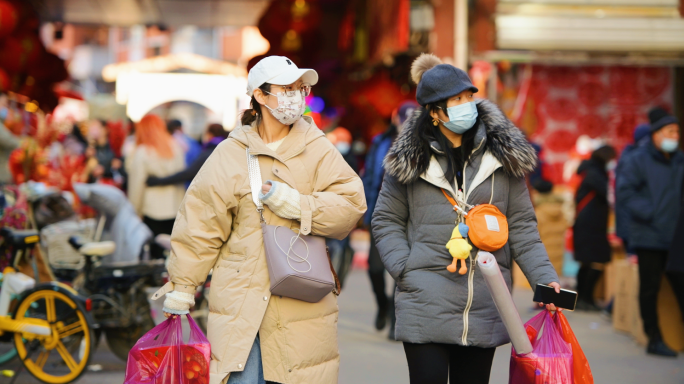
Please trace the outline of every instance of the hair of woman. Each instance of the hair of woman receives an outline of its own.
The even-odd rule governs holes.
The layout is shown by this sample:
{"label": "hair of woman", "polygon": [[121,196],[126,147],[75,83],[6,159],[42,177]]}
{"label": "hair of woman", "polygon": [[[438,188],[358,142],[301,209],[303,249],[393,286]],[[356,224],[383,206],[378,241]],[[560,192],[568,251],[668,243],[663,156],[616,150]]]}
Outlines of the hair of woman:
{"label": "hair of woman", "polygon": [[[447,109],[446,100],[442,100],[433,104],[429,104],[422,108],[419,115],[415,119],[416,129],[412,129],[412,134],[420,141],[423,148],[423,153],[428,154],[419,160],[418,164],[416,164],[419,174],[424,173],[428,168],[432,151],[430,148],[430,143],[436,140],[447,159],[447,171],[444,178],[453,185],[456,172],[456,160],[452,150],[453,145],[441,131],[439,126],[433,125],[433,119],[429,112],[436,112],[440,109],[446,112]],[[474,148],[475,137],[479,123],[479,117],[474,126],[463,134],[461,147],[462,157],[466,162],[471,154]]]}
{"label": "hair of woman", "polygon": [[591,159],[600,163],[604,165],[608,163],[611,160],[615,158],[617,154],[615,150],[612,146],[608,145],[604,145],[594,151],[591,155]]}
{"label": "hair of woman", "polygon": [[[261,106],[256,99],[255,96],[252,96],[250,103],[251,108],[244,110],[241,119],[241,125],[250,125],[256,121],[257,126],[260,122],[262,117],[262,110]],[[271,83],[264,83],[258,88],[265,92],[270,92],[271,88]]]}
{"label": "hair of woman", "polygon": [[214,124],[210,124],[207,128],[207,132],[214,137],[219,137],[224,139],[228,137],[229,132],[226,131],[222,125],[217,123],[212,123]]}
{"label": "hair of woman", "polygon": [[157,115],[150,114],[145,116],[137,123],[135,132],[136,136],[136,145],[141,146],[146,146],[153,149],[161,158],[172,158],[174,154],[173,153],[172,141],[173,139],[167,130],[165,122]]}

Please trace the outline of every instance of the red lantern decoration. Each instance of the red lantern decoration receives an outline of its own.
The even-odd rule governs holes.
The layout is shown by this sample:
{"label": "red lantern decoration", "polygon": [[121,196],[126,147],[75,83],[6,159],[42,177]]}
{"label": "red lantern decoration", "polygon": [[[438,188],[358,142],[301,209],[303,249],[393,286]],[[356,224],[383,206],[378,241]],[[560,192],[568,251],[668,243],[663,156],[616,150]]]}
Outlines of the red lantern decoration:
{"label": "red lantern decoration", "polygon": [[39,60],[29,63],[29,66],[27,70],[27,74],[35,79],[36,82],[50,82],[54,83],[63,81],[68,78],[68,72],[65,65],[65,62],[55,54],[44,51]]}
{"label": "red lantern decoration", "polygon": [[591,113],[586,115],[580,116],[577,122],[579,133],[587,135],[592,138],[596,138],[601,136],[607,133],[608,129],[608,125],[603,117],[595,113]]}
{"label": "red lantern decoration", "polygon": [[0,46],[0,67],[11,73],[22,72],[28,64],[36,62],[44,51],[44,48],[37,34],[29,33],[22,33],[16,36],[10,36],[4,39]]}
{"label": "red lantern decoration", "polygon": [[39,59],[45,50],[43,45],[37,33],[33,32],[22,32],[15,35],[19,38],[25,58],[27,64],[33,63]]}
{"label": "red lantern decoration", "polygon": [[11,84],[11,80],[9,76],[5,70],[0,69],[0,92],[6,92],[10,90]]}
{"label": "red lantern decoration", "polygon": [[25,63],[22,57],[23,50],[20,41],[15,37],[11,36],[4,39],[0,44],[0,68],[2,68],[6,71],[12,73],[20,72],[23,70]]}
{"label": "red lantern decoration", "polygon": [[4,1],[0,1],[0,38],[4,38],[13,32],[17,25],[18,21],[18,14],[16,9],[10,2],[2,0]]}

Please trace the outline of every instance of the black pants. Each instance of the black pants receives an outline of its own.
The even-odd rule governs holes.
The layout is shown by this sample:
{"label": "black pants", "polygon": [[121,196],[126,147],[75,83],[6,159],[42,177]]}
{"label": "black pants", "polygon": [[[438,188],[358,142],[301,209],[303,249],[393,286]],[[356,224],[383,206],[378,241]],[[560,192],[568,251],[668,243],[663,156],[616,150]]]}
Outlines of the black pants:
{"label": "black pants", "polygon": [[368,271],[372,287],[378,306],[379,310],[387,310],[389,303],[389,299],[386,293],[385,276],[385,269],[376,246],[374,237],[371,230],[370,247],[368,261],[369,266]]}
{"label": "black pants", "polygon": [[[155,237],[160,234],[171,234],[175,220],[176,219],[162,220],[157,220],[144,216],[143,221],[150,229]],[[150,247],[150,255],[152,259],[164,259],[164,249],[153,241]]]}
{"label": "black pants", "polygon": [[432,343],[424,344],[416,344],[403,342],[409,368],[410,384],[447,384],[447,380],[451,384],[488,384],[493,360],[496,348],[465,347],[457,345]]}
{"label": "black pants", "polygon": [[591,304],[595,304],[594,299],[594,291],[597,283],[603,273],[602,270],[593,268],[592,265],[597,263],[582,263],[577,276],[577,283],[578,299]]}
{"label": "black pants", "polygon": [[[661,338],[659,326],[657,308],[657,300],[661,282],[661,278],[667,262],[668,252],[664,251],[640,249],[636,249],[639,265],[639,296],[640,310],[646,335],[650,338]],[[680,310],[684,311],[684,273],[667,273],[666,275],[670,282],[680,307]]]}

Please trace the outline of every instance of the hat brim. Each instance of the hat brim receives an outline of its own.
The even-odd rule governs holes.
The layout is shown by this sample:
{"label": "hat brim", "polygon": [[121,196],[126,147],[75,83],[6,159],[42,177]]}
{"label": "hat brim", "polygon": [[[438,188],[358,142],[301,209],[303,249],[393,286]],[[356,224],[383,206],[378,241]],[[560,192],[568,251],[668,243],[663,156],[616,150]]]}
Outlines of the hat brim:
{"label": "hat brim", "polygon": [[307,83],[313,86],[318,82],[318,75],[316,71],[312,69],[295,69],[297,70],[288,71],[277,76],[265,82],[275,85],[287,85],[295,83],[300,77],[304,83]]}

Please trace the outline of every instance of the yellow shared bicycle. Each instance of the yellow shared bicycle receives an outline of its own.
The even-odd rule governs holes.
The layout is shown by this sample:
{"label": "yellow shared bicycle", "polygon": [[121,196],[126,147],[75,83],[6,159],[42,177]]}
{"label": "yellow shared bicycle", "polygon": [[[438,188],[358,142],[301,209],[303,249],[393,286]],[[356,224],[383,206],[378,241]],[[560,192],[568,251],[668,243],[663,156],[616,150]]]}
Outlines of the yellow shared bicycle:
{"label": "yellow shared bicycle", "polygon": [[[70,383],[78,379],[85,370],[94,348],[94,323],[87,309],[90,305],[89,300],[84,300],[70,287],[57,282],[37,284],[33,278],[17,271],[20,259],[24,255],[30,255],[40,238],[37,231],[19,231],[3,228],[0,232],[0,240],[11,250],[10,265],[3,270],[0,292],[0,339],[13,343],[17,355],[28,372],[42,382],[55,384]],[[18,300],[10,314],[10,306],[14,299]]]}

